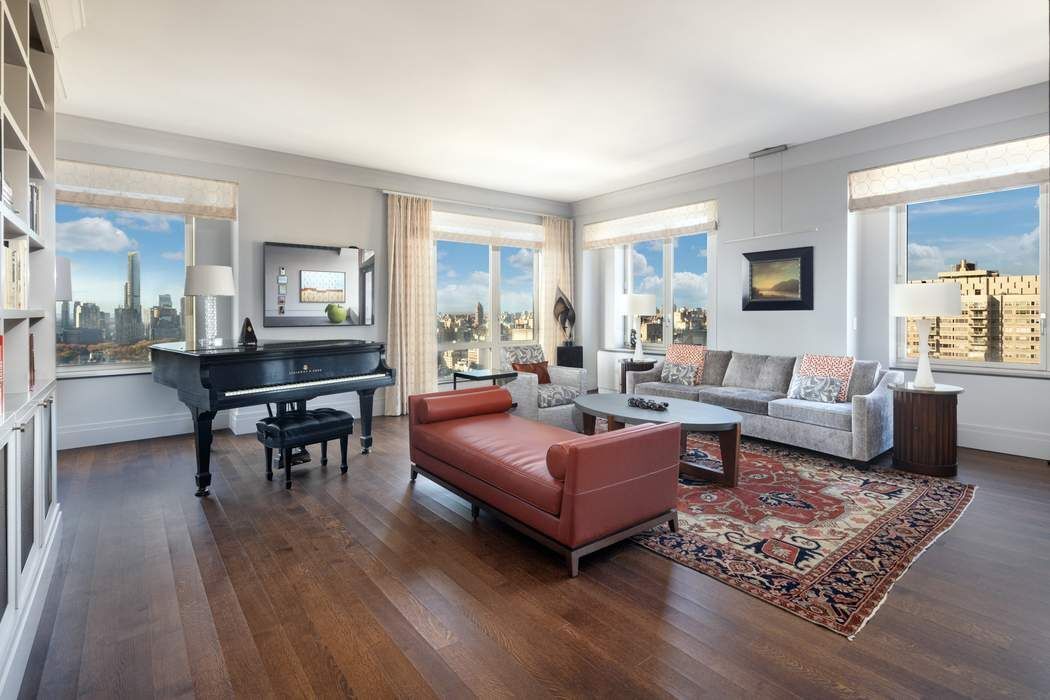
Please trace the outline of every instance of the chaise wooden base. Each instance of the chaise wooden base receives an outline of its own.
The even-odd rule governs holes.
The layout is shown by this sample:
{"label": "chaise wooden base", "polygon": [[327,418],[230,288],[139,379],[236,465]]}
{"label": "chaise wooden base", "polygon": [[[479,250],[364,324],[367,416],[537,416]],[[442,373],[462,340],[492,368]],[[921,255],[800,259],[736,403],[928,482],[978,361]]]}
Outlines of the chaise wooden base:
{"label": "chaise wooden base", "polygon": [[576,548],[570,548],[556,541],[494,507],[443,480],[413,462],[410,468],[410,479],[413,483],[419,473],[424,474],[429,479],[470,503],[472,517],[477,518],[482,508],[512,528],[560,554],[565,559],[571,577],[576,577],[579,572],[579,561],[581,557],[663,524],[667,523],[672,532],[678,532],[678,514],[676,510],[671,510],[587,544]]}

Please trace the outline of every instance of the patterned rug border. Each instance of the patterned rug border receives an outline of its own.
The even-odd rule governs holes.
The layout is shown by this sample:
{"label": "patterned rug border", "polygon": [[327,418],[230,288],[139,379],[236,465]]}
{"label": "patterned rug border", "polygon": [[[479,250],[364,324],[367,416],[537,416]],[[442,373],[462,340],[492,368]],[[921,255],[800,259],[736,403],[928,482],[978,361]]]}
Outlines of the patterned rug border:
{"label": "patterned rug border", "polygon": [[[843,636],[852,641],[884,604],[895,584],[909,571],[911,567],[937,540],[954,526],[972,502],[976,494],[977,486],[948,479],[961,486],[963,490],[955,504],[915,545],[900,557],[865,595],[862,602],[845,623],[829,623],[807,616],[804,608],[789,600],[781,599],[751,583],[727,577],[716,571],[704,570],[697,561],[695,566],[677,557],[675,550],[651,542],[655,534],[686,539],[683,533],[670,533],[666,526],[632,538],[635,544],[678,565],[697,572],[791,614]],[[842,464],[834,458],[782,446],[776,446],[812,458],[820,459],[838,468],[861,475],[875,474],[900,477],[910,482],[928,483],[941,480],[895,469],[882,469],[863,471],[849,464]],[[764,443],[754,444],[759,450],[750,449],[746,439],[740,450],[766,460],[774,456],[762,452]],[[871,523],[856,539],[869,539],[875,534],[865,532],[877,524]],[[851,551],[843,551],[835,561],[842,561]],[[706,439],[701,439],[705,446],[711,445]],[[854,623],[852,618],[858,618],[859,622]]]}

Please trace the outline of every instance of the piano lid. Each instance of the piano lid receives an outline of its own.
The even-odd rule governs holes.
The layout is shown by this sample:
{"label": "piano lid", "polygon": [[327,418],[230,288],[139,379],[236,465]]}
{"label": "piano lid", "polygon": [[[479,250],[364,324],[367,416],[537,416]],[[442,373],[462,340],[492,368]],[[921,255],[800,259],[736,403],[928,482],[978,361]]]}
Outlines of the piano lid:
{"label": "piano lid", "polygon": [[153,344],[151,349],[191,356],[206,357],[242,356],[264,355],[271,353],[315,352],[319,350],[335,351],[383,347],[381,342],[355,339],[345,340],[324,340],[292,341],[261,343],[256,346],[240,346],[234,343],[206,346],[202,344],[183,341]]}

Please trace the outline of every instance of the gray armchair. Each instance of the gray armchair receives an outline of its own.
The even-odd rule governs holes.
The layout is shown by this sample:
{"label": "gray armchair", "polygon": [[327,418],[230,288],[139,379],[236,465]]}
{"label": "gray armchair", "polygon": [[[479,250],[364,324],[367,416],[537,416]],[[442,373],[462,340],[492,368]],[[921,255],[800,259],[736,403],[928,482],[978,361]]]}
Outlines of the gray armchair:
{"label": "gray armchair", "polygon": [[[536,373],[520,372],[516,379],[504,385],[518,406],[512,412],[522,417],[576,431],[582,430],[579,417],[574,414],[574,399],[586,391],[586,369],[555,366],[548,366],[551,384],[540,385]],[[501,351],[501,369],[512,369],[512,363],[531,363],[544,361],[543,349],[538,345],[504,347]]]}

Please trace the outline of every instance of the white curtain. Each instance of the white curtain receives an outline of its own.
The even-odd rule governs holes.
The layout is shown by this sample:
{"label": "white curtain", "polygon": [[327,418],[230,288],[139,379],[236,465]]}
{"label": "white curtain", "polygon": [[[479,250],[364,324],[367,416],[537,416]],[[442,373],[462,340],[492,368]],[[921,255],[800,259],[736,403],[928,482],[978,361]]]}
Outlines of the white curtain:
{"label": "white curtain", "polygon": [[849,210],[853,211],[975,193],[1039,183],[1050,179],[1050,136],[1044,135],[849,173]]}
{"label": "white curtain", "polygon": [[544,216],[542,220],[543,233],[542,266],[543,264],[541,306],[537,314],[544,354],[551,366],[556,363],[556,347],[565,340],[553,314],[553,308],[558,288],[576,305],[573,286],[573,224],[571,220],[555,216]]}
{"label": "white curtain", "polygon": [[718,223],[718,205],[716,199],[632,216],[585,225],[583,233],[583,249],[588,250],[620,246],[629,243],[641,241],[663,239],[716,230]]}
{"label": "white curtain", "polygon": [[435,390],[437,384],[436,309],[436,288],[431,227],[432,202],[428,199],[392,194],[387,194],[388,259],[388,309],[387,364],[395,370],[395,384],[384,391],[384,411],[388,415],[401,415],[407,412],[408,396]]}

